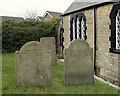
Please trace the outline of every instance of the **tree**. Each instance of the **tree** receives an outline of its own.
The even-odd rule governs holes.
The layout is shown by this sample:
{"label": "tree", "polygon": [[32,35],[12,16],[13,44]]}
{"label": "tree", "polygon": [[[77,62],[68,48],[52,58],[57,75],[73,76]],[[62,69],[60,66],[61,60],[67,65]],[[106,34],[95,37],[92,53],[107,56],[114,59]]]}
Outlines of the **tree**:
{"label": "tree", "polygon": [[27,17],[27,18],[36,19],[37,15],[38,15],[37,10],[31,9],[32,10],[28,10],[26,11]]}

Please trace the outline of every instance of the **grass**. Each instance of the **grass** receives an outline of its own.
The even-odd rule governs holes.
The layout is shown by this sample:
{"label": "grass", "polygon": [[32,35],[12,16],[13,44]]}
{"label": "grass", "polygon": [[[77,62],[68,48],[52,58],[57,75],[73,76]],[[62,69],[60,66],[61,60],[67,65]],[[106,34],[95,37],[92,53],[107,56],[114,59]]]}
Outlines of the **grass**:
{"label": "grass", "polygon": [[82,84],[79,86],[65,86],[64,83],[64,63],[63,63],[59,61],[57,61],[57,65],[54,65],[53,67],[52,78],[53,78],[52,82],[53,82],[52,86],[47,86],[41,87],[43,86],[24,87],[16,86],[15,71],[15,53],[11,53],[7,54],[3,54],[2,61],[3,59],[2,64],[3,64],[2,67],[3,68],[2,73],[3,71],[2,76],[2,90],[3,94],[118,94],[118,90],[103,83],[95,79],[95,83],[93,84]]}

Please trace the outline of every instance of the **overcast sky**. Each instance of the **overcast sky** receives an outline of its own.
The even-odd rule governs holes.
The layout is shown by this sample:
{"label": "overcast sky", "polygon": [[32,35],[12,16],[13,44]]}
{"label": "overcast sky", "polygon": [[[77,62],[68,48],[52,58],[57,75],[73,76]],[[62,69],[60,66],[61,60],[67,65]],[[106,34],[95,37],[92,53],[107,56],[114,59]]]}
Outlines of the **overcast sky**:
{"label": "overcast sky", "polygon": [[61,12],[63,13],[70,5],[74,0],[0,0],[0,16],[11,16],[26,17],[27,15],[27,10],[37,10],[38,15],[43,16],[43,15],[45,12],[46,11],[50,11]]}

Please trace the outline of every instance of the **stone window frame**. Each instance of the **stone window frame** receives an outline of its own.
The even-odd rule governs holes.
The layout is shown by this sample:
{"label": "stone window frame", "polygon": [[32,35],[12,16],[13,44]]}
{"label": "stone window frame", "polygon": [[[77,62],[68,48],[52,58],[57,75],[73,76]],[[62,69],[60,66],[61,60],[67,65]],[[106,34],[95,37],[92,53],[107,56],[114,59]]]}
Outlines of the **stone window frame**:
{"label": "stone window frame", "polygon": [[78,35],[77,28],[77,20],[79,17],[79,23],[80,21],[79,26],[79,39],[81,39],[81,22],[83,17],[84,23],[84,29],[85,27],[84,33],[85,37],[84,35],[86,41],[87,38],[86,33],[87,28],[86,25],[86,17],[84,13],[77,13],[79,14],[75,14],[71,16],[70,23],[70,41],[74,40],[73,39],[73,20],[75,20],[75,39],[78,39],[77,36],[78,38],[77,33]]}
{"label": "stone window frame", "polygon": [[116,46],[116,40],[117,42],[116,37],[117,39],[116,34],[116,27],[117,29],[116,24],[116,19],[118,12],[120,9],[120,4],[115,4],[112,9],[110,14],[111,24],[110,26],[111,32],[110,40],[111,44],[110,52],[115,53],[116,53],[120,54],[120,49],[117,49]]}

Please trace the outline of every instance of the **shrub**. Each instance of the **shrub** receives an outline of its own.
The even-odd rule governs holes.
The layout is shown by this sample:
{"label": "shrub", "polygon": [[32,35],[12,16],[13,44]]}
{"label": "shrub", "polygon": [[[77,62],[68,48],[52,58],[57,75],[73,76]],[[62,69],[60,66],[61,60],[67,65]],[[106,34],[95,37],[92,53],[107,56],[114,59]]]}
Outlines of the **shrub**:
{"label": "shrub", "polygon": [[57,35],[60,19],[58,18],[53,18],[52,20],[48,21],[41,21],[43,22],[37,21],[24,21],[26,20],[19,22],[8,21],[2,22],[2,39],[3,47],[2,45],[3,52],[8,52],[6,53],[15,52],[16,50],[20,50],[20,48],[26,43],[30,41],[39,41],[41,37],[55,37],[57,41]]}

